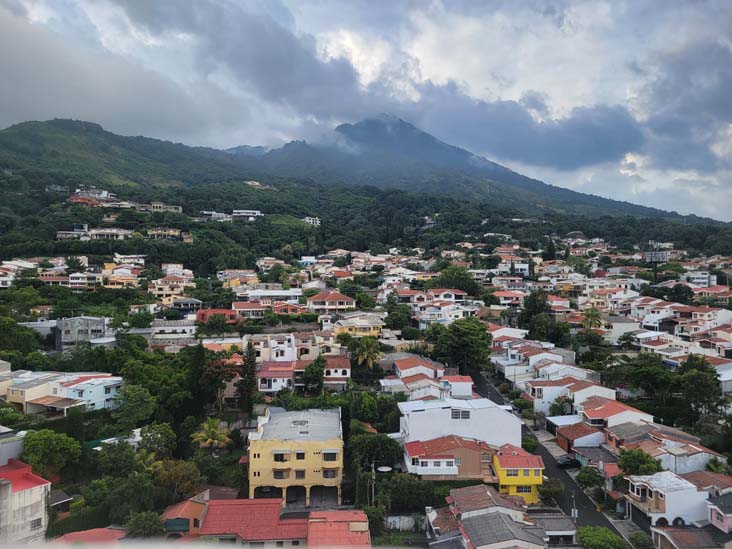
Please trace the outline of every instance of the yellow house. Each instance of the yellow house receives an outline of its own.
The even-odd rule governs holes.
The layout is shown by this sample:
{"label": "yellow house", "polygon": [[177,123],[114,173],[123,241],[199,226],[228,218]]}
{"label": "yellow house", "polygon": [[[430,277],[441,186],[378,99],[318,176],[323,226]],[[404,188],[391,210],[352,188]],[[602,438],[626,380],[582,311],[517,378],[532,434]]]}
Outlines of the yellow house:
{"label": "yellow house", "polygon": [[371,337],[380,338],[384,324],[383,315],[376,313],[365,313],[360,312],[356,313],[345,313],[341,319],[334,323],[333,327],[333,331],[336,336],[343,333],[347,333],[354,337]]}
{"label": "yellow house", "polygon": [[542,485],[544,464],[542,458],[510,444],[500,447],[493,457],[493,464],[494,470],[499,480],[499,491],[504,494],[522,497],[527,504],[537,503],[539,499],[539,493],[538,488]]}
{"label": "yellow house", "polygon": [[265,415],[258,418],[257,431],[249,434],[248,463],[249,497],[283,497],[288,504],[299,503],[309,507],[313,499],[320,505],[341,504],[341,486],[343,471],[343,444],[340,408],[325,410],[309,410],[293,412],[272,412],[268,409]]}

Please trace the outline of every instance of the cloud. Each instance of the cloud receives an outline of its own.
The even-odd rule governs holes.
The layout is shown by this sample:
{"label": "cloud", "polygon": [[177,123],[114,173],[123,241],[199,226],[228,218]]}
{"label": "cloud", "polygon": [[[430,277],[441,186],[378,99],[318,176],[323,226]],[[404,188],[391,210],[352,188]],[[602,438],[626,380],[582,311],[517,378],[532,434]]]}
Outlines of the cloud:
{"label": "cloud", "polygon": [[[244,143],[273,145],[293,139],[323,137],[333,126],[384,112],[396,114],[442,139],[559,185],[590,189],[604,196],[659,203],[706,212],[719,209],[706,195],[725,197],[732,183],[732,57],[728,35],[732,25],[732,5],[722,0],[673,3],[661,10],[653,0],[602,1],[544,0],[533,2],[448,0],[387,2],[320,0],[199,0],[195,2],[118,0],[0,0],[0,46],[3,52],[3,77],[0,81],[0,124],[64,116],[96,121],[115,131],[225,147]],[[688,181],[703,181],[710,186],[701,192]]]}

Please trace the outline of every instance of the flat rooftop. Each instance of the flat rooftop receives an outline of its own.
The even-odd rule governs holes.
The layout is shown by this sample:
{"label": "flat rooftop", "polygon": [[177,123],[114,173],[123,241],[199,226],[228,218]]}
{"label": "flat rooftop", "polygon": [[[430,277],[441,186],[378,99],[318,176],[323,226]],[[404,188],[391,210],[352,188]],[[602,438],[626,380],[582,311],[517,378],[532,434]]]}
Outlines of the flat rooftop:
{"label": "flat rooftop", "polygon": [[342,438],[340,408],[323,410],[310,410],[287,412],[270,412],[268,421],[263,422],[260,440],[284,440],[307,441],[324,441],[338,438]]}

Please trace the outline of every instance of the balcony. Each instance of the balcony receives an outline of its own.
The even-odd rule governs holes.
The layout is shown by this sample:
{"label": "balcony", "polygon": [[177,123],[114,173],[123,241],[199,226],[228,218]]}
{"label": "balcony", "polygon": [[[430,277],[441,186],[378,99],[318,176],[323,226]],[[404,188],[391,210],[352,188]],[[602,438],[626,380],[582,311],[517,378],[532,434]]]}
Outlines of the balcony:
{"label": "balcony", "polygon": [[438,467],[430,465],[428,466],[412,466],[409,468],[409,472],[419,475],[445,475],[458,476],[458,467],[454,465],[452,466],[447,466],[443,465]]}

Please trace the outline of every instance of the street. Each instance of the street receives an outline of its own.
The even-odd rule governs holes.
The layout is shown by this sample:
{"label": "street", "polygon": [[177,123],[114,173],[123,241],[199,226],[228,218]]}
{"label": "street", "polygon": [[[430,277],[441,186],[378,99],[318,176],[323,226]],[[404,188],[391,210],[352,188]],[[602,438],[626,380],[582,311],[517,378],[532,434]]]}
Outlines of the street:
{"label": "street", "polygon": [[[545,475],[550,478],[558,478],[563,482],[565,489],[562,495],[556,498],[557,503],[567,515],[571,517],[572,501],[574,496],[575,506],[578,512],[577,526],[600,526],[610,529],[613,533],[620,534],[610,521],[606,518],[604,514],[595,510],[595,505],[576,483],[574,479],[564,470],[559,468],[554,457],[550,454],[544,446],[540,444],[537,453],[541,456],[545,466]],[[478,394],[502,405],[507,404],[506,400],[498,391],[492,383],[485,379],[481,373],[475,372],[471,374]],[[524,424],[523,429],[524,436],[534,436]]]}

